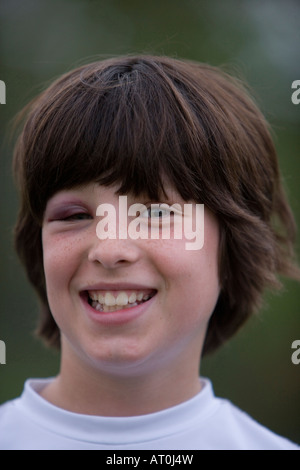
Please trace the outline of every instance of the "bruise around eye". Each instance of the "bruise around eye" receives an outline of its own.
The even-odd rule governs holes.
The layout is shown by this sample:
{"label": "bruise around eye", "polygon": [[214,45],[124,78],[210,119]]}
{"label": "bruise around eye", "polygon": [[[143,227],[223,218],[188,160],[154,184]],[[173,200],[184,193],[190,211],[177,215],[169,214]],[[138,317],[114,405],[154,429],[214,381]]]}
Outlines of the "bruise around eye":
{"label": "bruise around eye", "polygon": [[59,219],[57,220],[68,221],[87,220],[93,219],[93,218],[89,213],[85,213],[84,212],[80,213],[77,213],[69,215],[62,217]]}
{"label": "bruise around eye", "polygon": [[61,210],[63,211],[59,211],[47,214],[46,215],[45,219],[49,222],[54,222],[73,221],[88,220],[93,219],[93,216],[88,212],[81,211],[75,212],[74,212],[67,210]]}

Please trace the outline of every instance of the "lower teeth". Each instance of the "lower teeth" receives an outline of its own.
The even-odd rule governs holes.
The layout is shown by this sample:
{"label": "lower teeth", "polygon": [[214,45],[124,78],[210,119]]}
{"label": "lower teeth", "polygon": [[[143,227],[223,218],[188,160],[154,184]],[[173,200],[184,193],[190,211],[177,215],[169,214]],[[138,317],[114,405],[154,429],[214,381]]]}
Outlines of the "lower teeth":
{"label": "lower teeth", "polygon": [[96,301],[92,301],[90,304],[92,307],[98,311],[103,312],[112,312],[136,306],[143,302],[136,302],[121,306],[116,306],[118,305],[113,306],[109,306],[101,304],[100,303]]}

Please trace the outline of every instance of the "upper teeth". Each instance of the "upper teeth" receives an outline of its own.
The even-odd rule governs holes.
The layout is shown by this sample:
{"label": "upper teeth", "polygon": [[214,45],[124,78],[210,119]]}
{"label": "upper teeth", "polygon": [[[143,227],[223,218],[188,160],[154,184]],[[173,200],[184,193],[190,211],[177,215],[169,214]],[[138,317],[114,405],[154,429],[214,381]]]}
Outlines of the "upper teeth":
{"label": "upper teeth", "polygon": [[128,295],[125,291],[121,291],[117,293],[116,298],[111,291],[106,293],[95,291],[89,291],[89,296],[93,301],[97,301],[101,304],[108,306],[124,306],[130,303],[134,303],[137,301],[148,300],[150,297],[150,295],[143,292],[133,292]]}

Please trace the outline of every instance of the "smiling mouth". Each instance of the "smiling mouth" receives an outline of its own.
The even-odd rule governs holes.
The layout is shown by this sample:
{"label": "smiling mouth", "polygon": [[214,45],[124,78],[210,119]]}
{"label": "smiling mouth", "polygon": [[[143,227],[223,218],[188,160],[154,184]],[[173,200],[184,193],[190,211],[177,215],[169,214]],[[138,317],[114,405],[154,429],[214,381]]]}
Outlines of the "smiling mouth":
{"label": "smiling mouth", "polygon": [[157,291],[155,290],[146,290],[141,291],[96,291],[87,291],[87,296],[89,305],[97,311],[100,312],[113,312],[134,307],[146,302],[153,298]]}

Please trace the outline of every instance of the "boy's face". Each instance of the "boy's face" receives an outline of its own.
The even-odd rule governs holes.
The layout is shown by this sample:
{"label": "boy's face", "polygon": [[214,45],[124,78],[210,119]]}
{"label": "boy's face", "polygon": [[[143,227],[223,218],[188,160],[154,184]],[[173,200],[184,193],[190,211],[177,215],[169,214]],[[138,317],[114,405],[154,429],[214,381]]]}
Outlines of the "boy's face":
{"label": "boy's face", "polygon": [[[116,188],[90,184],[82,188],[76,188],[56,193],[47,203],[42,232],[44,265],[49,305],[62,335],[62,354],[75,363],[80,361],[99,370],[118,375],[151,373],[163,368],[168,371],[175,364],[180,375],[180,367],[192,367],[197,368],[209,319],[214,309],[219,294],[218,261],[219,227],[215,217],[205,207],[204,226],[204,246],[198,250],[186,250],[186,238],[154,239],[150,237],[144,239],[128,236],[119,237],[119,197],[115,192]],[[116,216],[115,220],[106,219],[111,228],[115,225],[117,237],[113,239],[113,228],[107,239],[99,239],[99,223],[102,218],[95,214],[99,205]],[[167,192],[169,201],[155,201],[159,203],[179,203],[183,209],[184,200],[172,189]],[[128,195],[126,204],[142,203],[148,206],[148,200],[134,199]],[[153,210],[152,215],[154,222],[158,216],[166,217],[166,213]],[[143,213],[142,224],[148,224],[147,214]],[[127,224],[135,218],[128,215]],[[145,231],[145,225],[138,228]]]}

